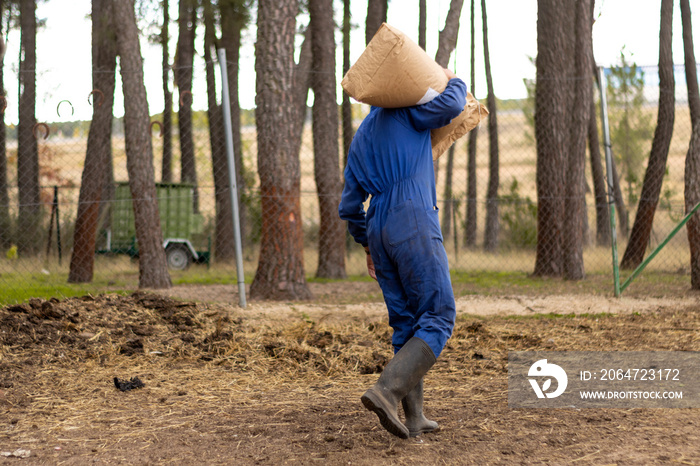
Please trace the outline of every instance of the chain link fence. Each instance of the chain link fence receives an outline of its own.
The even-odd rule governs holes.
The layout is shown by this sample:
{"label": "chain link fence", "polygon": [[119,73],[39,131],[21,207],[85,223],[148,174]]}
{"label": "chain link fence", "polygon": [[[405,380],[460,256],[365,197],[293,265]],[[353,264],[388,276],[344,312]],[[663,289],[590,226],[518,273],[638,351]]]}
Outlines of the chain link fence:
{"label": "chain link fence", "polygon": [[[90,121],[71,121],[65,115],[27,128],[6,122],[0,167],[0,283],[4,303],[34,289],[50,288],[58,295],[74,293],[80,286],[67,284]],[[475,176],[469,184],[467,136],[438,160],[437,189],[445,245],[452,269],[462,271],[532,272],[535,264],[537,232],[536,146],[534,124],[534,83],[528,83],[533,95],[522,100],[498,101],[499,197],[488,197],[489,165],[488,123],[483,122],[476,131]],[[162,115],[152,117],[151,131],[160,214],[171,277],[174,283],[236,283],[236,265],[229,221],[230,195],[222,180],[228,181],[227,166],[220,153],[226,147],[222,131],[211,131],[206,110],[193,110],[190,124],[180,125],[178,107],[185,108],[192,98],[174,96],[173,136],[167,145],[162,130]],[[642,183],[652,144],[659,104],[658,71],[657,67],[606,69],[610,84],[607,90],[613,150],[624,208],[618,220],[618,242],[620,253],[624,252],[642,193]],[[104,177],[96,236],[93,284],[103,291],[136,288],[139,274],[125,151],[123,119],[114,119],[112,135],[112,162],[90,176]],[[684,215],[684,169],[691,129],[683,67],[676,67],[675,120],[659,203],[654,218],[649,250],[662,241]],[[242,110],[238,160],[243,257],[247,283],[251,281],[256,270],[264,218],[261,203],[254,110]],[[317,271],[320,250],[335,242],[323,237],[314,164],[313,137],[309,110],[301,137],[299,158],[301,222],[305,273],[311,278]],[[591,178],[591,163],[586,159],[586,194],[587,224],[584,260],[586,273],[612,274],[610,242],[596,238],[596,201]],[[648,267],[652,270],[689,273],[689,249],[684,228]],[[349,276],[366,275],[364,251],[346,235],[345,269]],[[488,205],[497,206],[498,238],[485,237]],[[60,92],[54,92],[36,105],[52,108],[74,104],[61,99]],[[353,110],[356,128],[369,108],[356,104]],[[169,178],[163,180],[164,153],[171,166]],[[596,107],[596,118],[600,123],[600,108]],[[341,173],[343,155],[339,148]]]}

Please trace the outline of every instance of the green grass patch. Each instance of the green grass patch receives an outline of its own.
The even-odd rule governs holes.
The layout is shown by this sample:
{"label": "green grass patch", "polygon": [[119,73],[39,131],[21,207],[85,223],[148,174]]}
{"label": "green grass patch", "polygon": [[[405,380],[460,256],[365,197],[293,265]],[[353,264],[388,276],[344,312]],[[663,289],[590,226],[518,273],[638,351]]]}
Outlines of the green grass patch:
{"label": "green grass patch", "polygon": [[92,283],[76,284],[67,283],[67,274],[37,275],[30,276],[23,274],[12,275],[2,274],[2,287],[0,287],[0,306],[24,302],[32,298],[49,299],[53,297],[66,298],[90,294],[95,295],[107,292],[121,294],[127,294],[132,291],[123,285],[117,285],[116,283],[99,280]]}
{"label": "green grass patch", "polygon": [[[590,273],[583,280],[571,281],[560,278],[536,277],[521,271],[457,271],[451,273],[455,296],[477,295],[494,296],[501,296],[510,294],[534,296],[559,295],[569,294],[578,295],[614,296],[614,287],[612,275],[607,273]],[[624,291],[623,296],[630,297],[648,297],[685,296],[692,292],[690,288],[690,276],[683,273],[674,273],[650,271],[645,271]],[[626,273],[620,281],[624,281]]]}
{"label": "green grass patch", "polygon": [[322,278],[311,276],[307,277],[307,282],[312,283],[328,284],[331,283],[354,282],[373,282],[374,280],[366,274],[362,275],[350,275],[344,279],[334,279]]}

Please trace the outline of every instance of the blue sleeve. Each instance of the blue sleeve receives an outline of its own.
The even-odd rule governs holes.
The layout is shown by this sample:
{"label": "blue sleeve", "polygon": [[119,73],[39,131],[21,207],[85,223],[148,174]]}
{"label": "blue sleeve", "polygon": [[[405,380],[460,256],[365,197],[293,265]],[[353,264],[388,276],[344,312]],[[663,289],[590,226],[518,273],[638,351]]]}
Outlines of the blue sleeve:
{"label": "blue sleeve", "polygon": [[345,183],[339,207],[339,215],[341,219],[348,221],[348,229],[355,241],[363,246],[367,246],[368,243],[366,229],[366,221],[364,207],[364,203],[369,196],[360,185],[348,164],[344,173]]}
{"label": "blue sleeve", "polygon": [[430,102],[422,105],[407,108],[407,116],[414,128],[419,131],[431,130],[445,126],[449,123],[462,112],[466,104],[466,98],[467,92],[466,85],[460,78],[454,78],[449,81],[447,86],[443,92]]}

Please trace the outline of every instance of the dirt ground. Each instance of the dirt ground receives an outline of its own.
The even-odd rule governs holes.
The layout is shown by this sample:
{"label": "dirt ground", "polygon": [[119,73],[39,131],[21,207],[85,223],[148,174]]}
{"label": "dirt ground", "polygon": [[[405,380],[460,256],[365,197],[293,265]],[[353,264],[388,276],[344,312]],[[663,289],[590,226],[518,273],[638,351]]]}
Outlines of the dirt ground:
{"label": "dirt ground", "polygon": [[[280,303],[254,302],[240,309],[232,286],[176,287],[166,293],[139,292],[129,296],[107,295],[45,301],[37,299],[0,309],[0,464],[486,464],[700,464],[700,409],[511,409],[507,402],[507,352],[514,350],[629,350],[700,351],[700,296],[688,295],[678,298],[614,298],[595,296],[471,296],[458,298],[458,320],[453,336],[425,382],[426,415],[440,423],[440,431],[403,441],[381,429],[375,416],[364,409],[358,399],[390,358],[390,330],[376,285],[369,283],[313,284],[316,301]],[[145,386],[122,392],[116,388],[114,378],[122,382],[138,378]],[[357,296],[371,296],[366,303]]]}

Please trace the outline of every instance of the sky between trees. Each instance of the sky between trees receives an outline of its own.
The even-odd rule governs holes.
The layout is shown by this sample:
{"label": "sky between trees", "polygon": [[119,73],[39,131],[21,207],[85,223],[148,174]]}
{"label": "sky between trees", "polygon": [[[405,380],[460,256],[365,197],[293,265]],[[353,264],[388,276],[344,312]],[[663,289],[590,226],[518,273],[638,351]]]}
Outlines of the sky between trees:
{"label": "sky between trees", "polygon": [[[40,4],[37,10],[37,18],[45,21],[45,26],[39,30],[37,41],[38,72],[37,77],[37,117],[39,121],[68,121],[91,118],[92,108],[86,99],[91,89],[91,48],[90,0],[49,0]],[[489,41],[495,93],[500,99],[519,98],[526,96],[523,78],[535,78],[535,68],[528,58],[536,55],[537,0],[498,0],[487,2]],[[597,0],[595,11],[596,22],[593,31],[594,53],[597,64],[607,66],[617,64],[623,46],[637,65],[656,65],[658,61],[659,22],[660,0]],[[161,54],[159,46],[150,44],[144,34],[142,45],[150,114],[162,113]],[[245,34],[241,60],[241,107],[253,108],[255,87],[254,58],[255,25],[251,24]],[[8,38],[8,48],[5,60],[5,82],[8,97],[7,124],[17,122],[17,80],[19,32],[13,29]],[[418,29],[418,0],[390,0],[387,21],[417,41]],[[464,3],[458,46],[450,61],[450,67],[466,79],[469,75],[469,2]],[[428,9],[427,28],[427,47],[429,55],[434,56],[437,46],[439,30],[443,27],[450,0],[430,0]],[[353,25],[351,61],[355,61],[364,49],[364,23],[366,12],[366,0],[352,0]],[[203,40],[198,39],[195,75],[194,110],[206,110],[202,48]],[[481,11],[477,1],[477,69],[476,98],[485,98],[486,91],[481,44]],[[679,5],[674,1],[674,63],[683,63],[683,54]],[[342,78],[342,35],[337,30],[336,39],[338,45],[337,82]],[[115,116],[123,116],[121,83],[118,83],[115,99]],[[171,28],[171,58],[174,54],[177,29],[174,24]],[[700,12],[693,11],[693,29],[700,32]],[[342,2],[336,0],[336,22],[342,23]],[[171,20],[177,20],[177,2],[171,2]],[[298,17],[299,25],[308,24],[308,15]]]}

